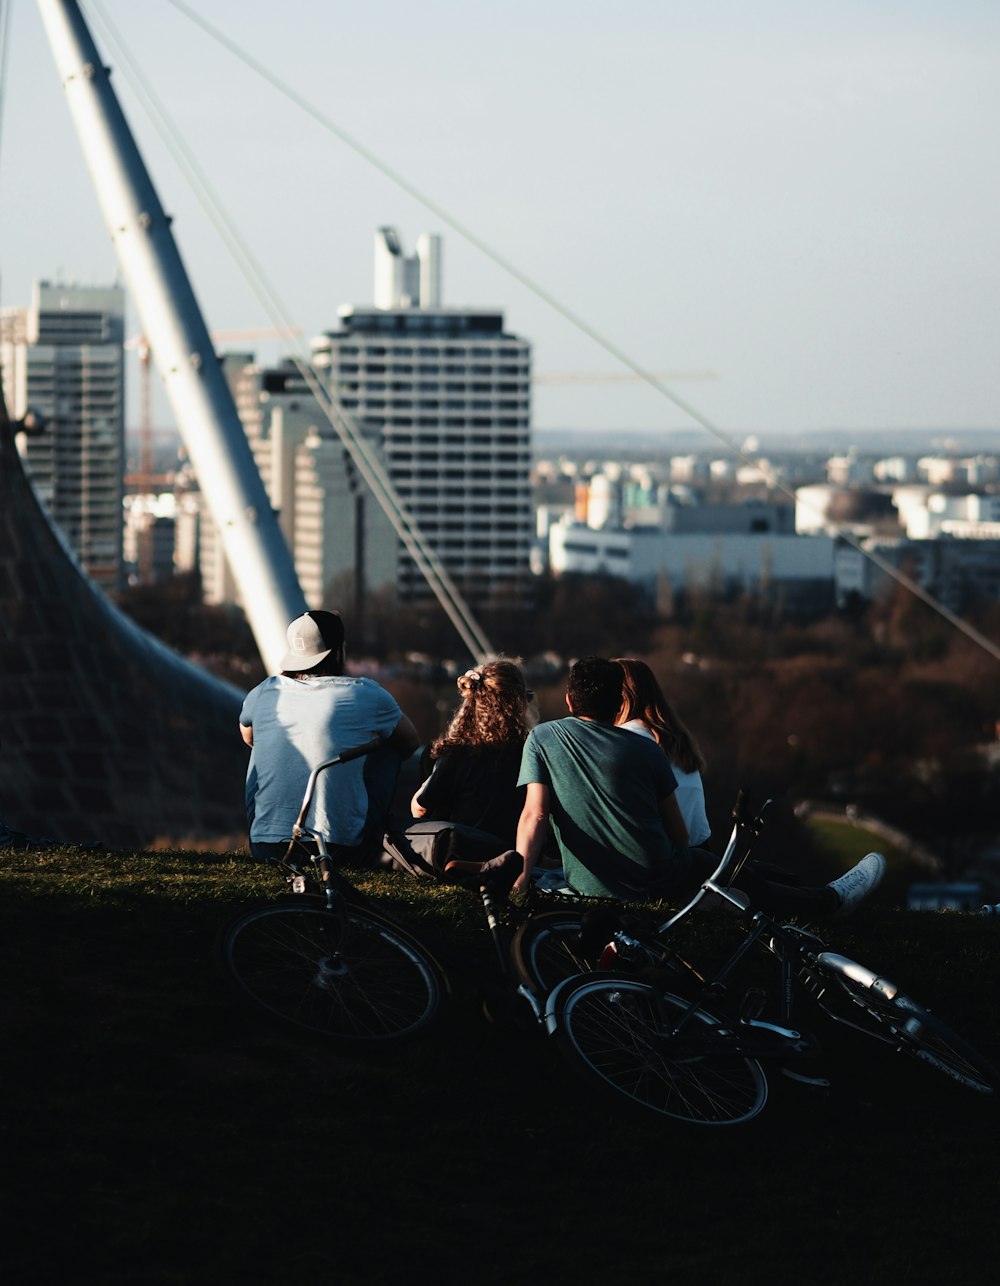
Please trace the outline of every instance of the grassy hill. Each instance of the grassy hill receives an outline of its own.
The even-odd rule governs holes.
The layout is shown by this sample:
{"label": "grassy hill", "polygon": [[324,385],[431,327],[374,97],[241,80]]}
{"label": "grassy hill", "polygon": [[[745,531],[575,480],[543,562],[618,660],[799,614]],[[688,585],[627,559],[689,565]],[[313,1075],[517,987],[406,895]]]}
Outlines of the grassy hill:
{"label": "grassy hill", "polygon": [[[544,1036],[483,1020],[477,980],[492,952],[470,894],[386,875],[362,879],[419,927],[467,957],[445,1022],[421,1040],[381,1055],[352,1057],[266,1027],[231,1002],[213,963],[215,931],[238,907],[277,892],[276,876],[240,855],[65,852],[0,855],[4,956],[4,1239],[6,1281],[120,1284],[379,1283],[715,1283],[979,1283],[995,1268],[998,1183],[996,1106],[868,1044],[838,1046],[832,1065],[836,1090],[828,1099],[788,1088],[752,1127],[699,1133],[623,1112],[575,1080]],[[873,906],[830,934],[831,945],[884,971],[999,1062],[1000,924],[974,916],[910,913]],[[718,916],[694,935],[694,947],[711,950],[737,927]]]}

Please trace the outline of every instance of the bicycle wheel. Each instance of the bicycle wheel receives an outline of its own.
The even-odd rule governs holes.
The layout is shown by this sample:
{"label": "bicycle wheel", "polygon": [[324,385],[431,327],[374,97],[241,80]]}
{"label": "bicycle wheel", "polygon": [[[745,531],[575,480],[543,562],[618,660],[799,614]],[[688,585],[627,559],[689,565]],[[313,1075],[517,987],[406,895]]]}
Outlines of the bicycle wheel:
{"label": "bicycle wheel", "polygon": [[429,1025],[438,1011],[446,985],[438,967],[422,946],[400,929],[365,910],[344,905],[332,908],[290,900],[285,904],[272,905],[246,912],[224,928],[219,943],[224,969],[241,996],[274,1017],[303,1030],[348,1043],[379,1044],[416,1035]]}
{"label": "bicycle wheel", "polygon": [[728,1053],[720,1019],[699,1010],[677,1036],[666,1034],[670,1020],[688,1009],[685,1002],[626,975],[596,973],[564,981],[550,998],[546,1019],[562,1050],[581,1073],[641,1107],[677,1121],[708,1126],[743,1124],[758,1115],[767,1101],[767,1082],[758,1060]]}
{"label": "bicycle wheel", "polygon": [[673,952],[668,952],[659,944],[633,940],[626,950],[627,960],[623,958],[621,949],[608,958],[606,948],[613,935],[615,925],[608,927],[605,934],[598,925],[595,931],[585,930],[586,912],[554,911],[533,916],[518,927],[511,944],[511,960],[517,980],[537,995],[546,995],[566,978],[600,969],[616,972],[634,972],[642,981],[654,981],[649,971],[655,971],[664,990],[683,990],[694,981],[700,981],[695,971]]}
{"label": "bicycle wheel", "polygon": [[896,986],[855,961],[831,952],[822,952],[810,962],[813,969],[836,986],[835,997],[848,999],[854,1007],[849,1018],[840,1018],[835,1012],[829,987],[818,997],[820,1005],[834,1018],[866,1032],[938,1070],[953,1080],[977,1092],[993,1095],[998,1083],[998,1074],[986,1059],[931,1012],[900,992]]}
{"label": "bicycle wheel", "polygon": [[546,994],[565,979],[594,969],[596,962],[586,956],[579,937],[584,913],[571,911],[552,911],[533,916],[518,927],[511,943],[511,960],[517,981],[537,994]]}

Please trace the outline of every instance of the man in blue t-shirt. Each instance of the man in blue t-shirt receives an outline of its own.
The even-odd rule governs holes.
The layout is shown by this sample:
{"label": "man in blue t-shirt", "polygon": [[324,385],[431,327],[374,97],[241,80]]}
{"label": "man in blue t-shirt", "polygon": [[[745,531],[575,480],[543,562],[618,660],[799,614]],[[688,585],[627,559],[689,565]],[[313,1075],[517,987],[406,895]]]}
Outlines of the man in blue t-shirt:
{"label": "man in blue t-shirt", "polygon": [[613,725],[621,704],[623,672],[618,662],[588,656],[570,669],[566,697],[570,717],[538,725],[529,735],[524,747],[518,785],[526,786],[526,800],[518,827],[517,848],[525,863],[514,890],[526,888],[550,822],[555,834],[568,884],[580,894],[636,900],[665,893],[682,881],[689,871],[688,836],[675,796],[676,782],[667,757],[657,744]]}
{"label": "man in blue t-shirt", "polygon": [[392,696],[372,679],[345,675],[345,634],[340,614],[316,610],[297,618],[287,629],[288,651],[281,661],[281,673],[265,680],[246,696],[240,716],[240,733],[252,750],[246,781],[246,806],[252,851],[256,856],[278,859],[288,845],[312,768],[344,751],[380,736],[386,744],[371,755],[335,766],[319,776],[307,824],[348,855],[365,856],[364,847],[381,828],[379,814],[387,809],[401,760],[417,748],[419,736]]}

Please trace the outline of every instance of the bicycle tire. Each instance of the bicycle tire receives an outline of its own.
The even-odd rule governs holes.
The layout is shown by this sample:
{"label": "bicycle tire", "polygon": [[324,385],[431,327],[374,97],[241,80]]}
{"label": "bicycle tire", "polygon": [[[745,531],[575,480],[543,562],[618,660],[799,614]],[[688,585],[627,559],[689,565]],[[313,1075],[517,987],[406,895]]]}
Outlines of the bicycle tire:
{"label": "bicycle tire", "polygon": [[536,994],[545,995],[565,979],[595,969],[595,962],[585,955],[579,940],[583,916],[582,912],[569,910],[546,912],[532,916],[518,927],[511,942],[510,953],[512,966],[518,982]]}
{"label": "bicycle tire", "polygon": [[[767,1080],[758,1060],[725,1052],[720,1019],[699,1009],[682,1034],[674,1038],[664,1036],[664,1016],[683,1013],[688,1007],[685,1001],[629,976],[600,972],[569,979],[560,985],[549,999],[545,1021],[563,1052],[580,1073],[644,1109],[679,1122],[717,1128],[747,1123],[760,1113],[768,1100]],[[719,1031],[718,1043],[711,1039]]]}
{"label": "bicycle tire", "polygon": [[418,1035],[434,1021],[448,986],[435,961],[418,942],[398,927],[368,911],[342,903],[334,908],[292,899],[245,912],[224,927],[218,943],[224,972],[242,998],[281,1023],[350,1045],[380,1045]]}
{"label": "bicycle tire", "polygon": [[635,957],[627,963],[613,957],[609,965],[603,961],[605,940],[598,934],[598,948],[582,945],[581,934],[585,919],[585,912],[568,910],[546,912],[533,916],[519,926],[512,940],[510,951],[513,969],[518,982],[538,996],[545,996],[567,978],[604,968],[616,973],[633,973],[642,980],[653,982],[655,973],[664,990],[675,990],[687,988],[697,977],[693,969],[674,953],[665,951],[661,946],[640,941]]}
{"label": "bicycle tire", "polygon": [[[994,1095],[998,1082],[998,1073],[978,1051],[929,1010],[899,991],[895,985],[854,961],[832,952],[822,952],[809,964],[825,978],[837,984],[839,994],[846,996],[870,1026],[855,1020],[850,1024],[910,1055],[927,1066],[933,1067],[954,1081],[980,1093]],[[820,1004],[836,1019],[827,990],[819,999]],[[850,1015],[856,1020],[860,1017],[852,1010]]]}

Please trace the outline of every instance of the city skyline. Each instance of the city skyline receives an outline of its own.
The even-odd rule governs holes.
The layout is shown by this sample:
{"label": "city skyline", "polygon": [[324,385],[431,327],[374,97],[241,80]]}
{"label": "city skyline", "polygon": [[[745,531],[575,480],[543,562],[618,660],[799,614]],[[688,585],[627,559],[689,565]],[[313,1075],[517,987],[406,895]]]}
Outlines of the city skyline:
{"label": "city skyline", "polygon": [[[999,422],[993,374],[1000,180],[985,163],[1000,105],[1000,15],[983,3],[858,4],[722,3],[703,11],[679,4],[627,3],[613,13],[561,3],[474,8],[443,0],[416,11],[395,2],[371,12],[290,1],[275,24],[272,8],[212,0],[202,15],[577,316],[646,370],[699,375],[666,384],[723,432],[995,427]],[[86,14],[109,13],[306,338],[333,326],[339,305],[372,301],[369,246],[374,227],[394,223],[410,246],[423,231],[447,241],[446,304],[503,307],[512,329],[533,341],[538,372],[622,373],[611,356],[422,205],[249,70],[172,4],[129,6],[112,1]],[[35,278],[105,284],[117,268],[34,5],[13,5],[4,86],[5,119],[0,162],[0,303],[24,306]],[[93,28],[175,231],[210,329],[266,328],[268,323],[133,97],[121,62],[96,21]],[[568,382],[536,386],[534,423],[540,428],[691,430],[693,420],[646,385]],[[262,361],[281,356],[281,345],[260,343]]]}

